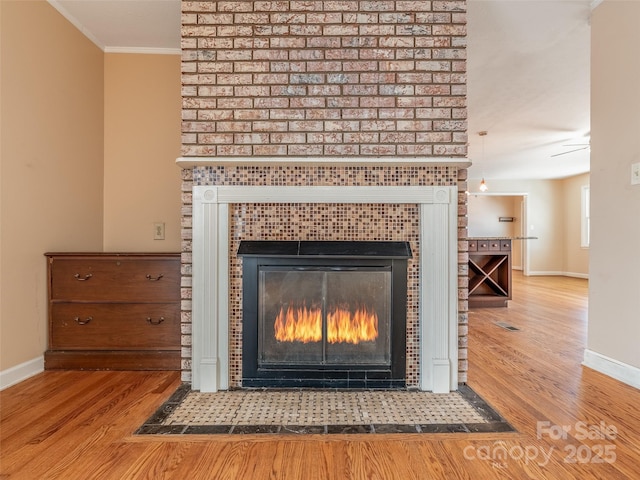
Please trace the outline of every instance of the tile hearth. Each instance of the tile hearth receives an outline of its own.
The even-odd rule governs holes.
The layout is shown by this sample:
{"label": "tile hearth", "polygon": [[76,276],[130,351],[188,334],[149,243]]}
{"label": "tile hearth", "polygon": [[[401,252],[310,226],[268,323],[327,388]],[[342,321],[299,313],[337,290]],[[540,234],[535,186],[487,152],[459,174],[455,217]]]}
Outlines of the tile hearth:
{"label": "tile hearth", "polygon": [[138,430],[136,434],[184,434],[313,433],[318,434],[341,433],[405,433],[480,432],[514,431],[501,417],[466,385],[460,385],[458,391],[446,394],[401,390],[318,390],[308,389],[240,390],[212,393],[192,392],[186,383]]}

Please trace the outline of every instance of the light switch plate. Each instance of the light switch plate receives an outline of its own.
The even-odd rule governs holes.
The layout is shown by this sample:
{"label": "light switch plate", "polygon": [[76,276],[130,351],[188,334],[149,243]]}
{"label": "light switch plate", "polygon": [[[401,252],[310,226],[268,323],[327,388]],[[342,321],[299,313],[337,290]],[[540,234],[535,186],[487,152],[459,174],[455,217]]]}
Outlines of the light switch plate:
{"label": "light switch plate", "polygon": [[157,222],[155,223],[154,224],[154,240],[164,240],[165,238],[165,226],[164,222]]}
{"label": "light switch plate", "polygon": [[631,184],[634,185],[640,185],[640,162],[631,165]]}

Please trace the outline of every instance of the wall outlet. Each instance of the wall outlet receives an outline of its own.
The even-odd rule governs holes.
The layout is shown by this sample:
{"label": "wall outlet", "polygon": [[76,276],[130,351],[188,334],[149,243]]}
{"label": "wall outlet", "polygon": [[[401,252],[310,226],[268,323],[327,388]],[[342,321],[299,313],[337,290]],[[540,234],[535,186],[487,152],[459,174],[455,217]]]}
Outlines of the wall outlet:
{"label": "wall outlet", "polygon": [[154,240],[164,240],[165,238],[165,223],[163,222],[157,222],[155,223],[154,224]]}
{"label": "wall outlet", "polygon": [[631,184],[634,185],[640,185],[640,162],[631,165]]}

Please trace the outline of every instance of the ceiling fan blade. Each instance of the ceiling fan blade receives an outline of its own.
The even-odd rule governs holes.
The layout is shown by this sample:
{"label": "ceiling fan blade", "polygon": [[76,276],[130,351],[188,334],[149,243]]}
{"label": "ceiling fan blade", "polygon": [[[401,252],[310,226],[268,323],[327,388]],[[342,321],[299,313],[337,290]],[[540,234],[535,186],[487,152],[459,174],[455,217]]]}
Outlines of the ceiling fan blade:
{"label": "ceiling fan blade", "polygon": [[552,157],[555,157],[579,151],[589,148],[589,146],[588,145],[583,147],[575,149],[560,153],[556,154],[550,156]]}

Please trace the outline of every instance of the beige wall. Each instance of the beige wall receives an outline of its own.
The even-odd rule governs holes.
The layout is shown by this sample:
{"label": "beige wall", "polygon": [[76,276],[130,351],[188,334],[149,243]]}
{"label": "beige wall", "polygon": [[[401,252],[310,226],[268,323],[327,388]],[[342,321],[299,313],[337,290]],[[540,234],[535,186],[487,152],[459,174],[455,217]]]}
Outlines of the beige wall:
{"label": "beige wall", "polygon": [[45,261],[44,252],[60,250],[98,250],[102,249],[103,147],[103,53],[49,5],[42,1],[27,2],[2,0],[0,4],[1,14],[1,153],[1,213],[0,274],[2,289],[0,309],[0,371],[42,356],[47,342]]}
{"label": "beige wall", "polygon": [[[520,236],[522,227],[521,208],[522,196],[516,196],[489,194],[471,194],[468,198],[468,236],[473,237],[487,236],[512,237]],[[522,269],[522,241],[512,241],[512,268],[517,269]],[[499,217],[514,217],[514,222],[500,222]]]}
{"label": "beige wall", "polygon": [[589,249],[581,246],[582,192],[582,187],[590,184],[590,174],[583,174],[562,180],[564,197],[564,206],[563,208],[565,216],[564,225],[564,243],[563,247],[564,265],[563,269],[567,274],[580,277],[587,277],[589,270]]}
{"label": "beige wall", "polygon": [[[592,63],[591,194],[592,233],[590,251],[590,285],[588,350],[635,368],[640,369],[640,185],[630,185],[631,165],[640,161],[640,54],[640,2],[605,1],[593,11],[592,26]],[[640,372],[635,370],[635,384],[640,386]]]}
{"label": "beige wall", "polygon": [[512,217],[517,218],[519,212],[514,210],[514,202],[513,197],[500,195],[473,194],[468,197],[468,237],[480,237],[484,236],[497,237],[505,237],[514,236],[514,222],[500,222],[499,217]]}
{"label": "beige wall", "polygon": [[[564,214],[563,209],[558,207],[563,204],[563,191],[561,181],[553,180],[493,180],[487,179],[492,194],[512,194],[518,196],[526,193],[528,212],[526,235],[539,237],[535,240],[526,240],[529,260],[529,273],[533,275],[563,275],[563,226]],[[469,190],[472,195],[477,192],[480,179],[468,179]]]}
{"label": "beige wall", "polygon": [[[105,54],[105,128],[104,249],[110,251],[180,251],[180,191],[181,185],[180,170],[174,163],[180,152],[181,97],[180,92],[180,55],[169,55]],[[153,222],[165,222],[165,240],[153,240]]]}
{"label": "beige wall", "polygon": [[[0,149],[0,375],[15,366],[41,359],[47,344],[46,265],[43,253],[50,251],[180,251],[180,169],[174,165],[180,149],[180,57],[160,55],[104,54],[45,1],[21,2],[0,0],[1,89]],[[153,240],[153,222],[165,222],[166,241]]]}
{"label": "beige wall", "polygon": [[[508,216],[515,216],[518,221],[513,223],[513,235],[519,235],[523,230],[519,222],[522,221],[519,204],[522,196],[504,196],[510,193],[526,194],[528,209],[526,235],[539,238],[525,241],[529,251],[529,270],[532,275],[548,274],[587,277],[589,250],[580,247],[581,185],[589,185],[589,173],[559,180],[531,180],[489,181],[492,196],[475,195],[480,179],[470,179],[468,183],[471,193],[469,200],[469,236],[478,236],[471,232],[480,230],[472,226],[482,222],[485,230],[493,223],[498,207],[513,212]],[[522,257],[519,251],[521,242],[514,242],[514,259]],[[501,204],[500,198],[511,201],[511,205]],[[514,260],[513,267],[518,267],[519,260]],[[482,211],[485,208],[489,210],[489,215]],[[498,230],[492,227],[493,231],[498,235]],[[482,235],[489,235],[488,231]]]}

